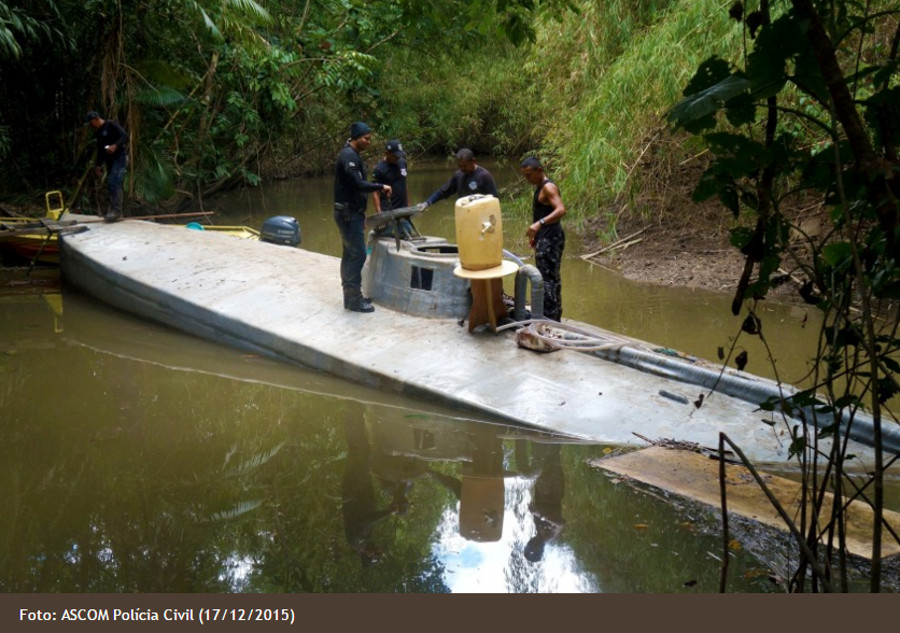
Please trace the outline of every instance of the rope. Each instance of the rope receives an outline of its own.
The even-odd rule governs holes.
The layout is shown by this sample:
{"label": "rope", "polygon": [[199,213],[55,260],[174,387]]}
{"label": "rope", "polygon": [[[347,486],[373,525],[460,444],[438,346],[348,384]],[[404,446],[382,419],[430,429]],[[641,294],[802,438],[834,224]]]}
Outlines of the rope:
{"label": "rope", "polygon": [[529,319],[504,325],[497,328],[497,332],[512,328],[521,329],[552,347],[587,352],[617,348],[630,344],[629,340],[609,334],[600,334],[588,331],[578,327],[544,319]]}

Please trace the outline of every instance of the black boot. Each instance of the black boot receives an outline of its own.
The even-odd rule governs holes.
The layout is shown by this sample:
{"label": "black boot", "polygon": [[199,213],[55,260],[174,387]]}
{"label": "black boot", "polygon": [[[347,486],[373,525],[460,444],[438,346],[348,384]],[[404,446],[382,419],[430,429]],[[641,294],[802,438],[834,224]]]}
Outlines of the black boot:
{"label": "black boot", "polygon": [[358,288],[352,291],[344,291],[344,308],[349,310],[358,312],[369,313],[374,311],[374,307],[369,299],[364,298]]}
{"label": "black boot", "polygon": [[369,313],[374,312],[375,309],[371,302],[361,296],[352,300],[351,301],[348,310],[365,313]]}

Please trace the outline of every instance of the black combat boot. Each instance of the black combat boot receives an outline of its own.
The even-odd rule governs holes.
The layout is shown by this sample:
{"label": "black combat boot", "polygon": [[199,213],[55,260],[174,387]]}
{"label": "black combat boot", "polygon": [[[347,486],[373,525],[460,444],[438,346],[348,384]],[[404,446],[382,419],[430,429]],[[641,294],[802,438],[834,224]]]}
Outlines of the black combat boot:
{"label": "black combat boot", "polygon": [[355,289],[349,290],[345,289],[344,294],[344,308],[349,310],[358,312],[369,313],[374,311],[374,307],[369,299],[363,297],[359,289]]}

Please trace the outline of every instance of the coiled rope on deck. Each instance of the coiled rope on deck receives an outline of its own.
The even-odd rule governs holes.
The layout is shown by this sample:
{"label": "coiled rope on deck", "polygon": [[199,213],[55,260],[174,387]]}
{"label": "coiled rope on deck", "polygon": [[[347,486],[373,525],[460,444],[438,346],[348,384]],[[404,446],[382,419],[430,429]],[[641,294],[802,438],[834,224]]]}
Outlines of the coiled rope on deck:
{"label": "coiled rope on deck", "polygon": [[517,343],[521,346],[540,351],[554,351],[558,349],[566,349],[585,352],[598,351],[622,347],[631,342],[627,339],[610,334],[591,332],[575,326],[545,319],[528,319],[522,321],[518,321],[498,327],[497,332],[508,329],[517,328]]}

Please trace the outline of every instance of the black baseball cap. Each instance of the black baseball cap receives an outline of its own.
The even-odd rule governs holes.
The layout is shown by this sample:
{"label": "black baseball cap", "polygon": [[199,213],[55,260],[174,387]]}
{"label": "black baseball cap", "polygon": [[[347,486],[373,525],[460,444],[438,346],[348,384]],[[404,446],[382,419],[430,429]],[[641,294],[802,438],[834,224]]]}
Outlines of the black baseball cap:
{"label": "black baseball cap", "polygon": [[406,156],[406,152],[403,150],[401,142],[397,139],[393,139],[387,142],[386,148],[386,152],[390,153],[396,157],[401,158]]}
{"label": "black baseball cap", "polygon": [[84,118],[83,124],[89,124],[93,120],[100,117],[98,112],[92,110],[87,113]]}

